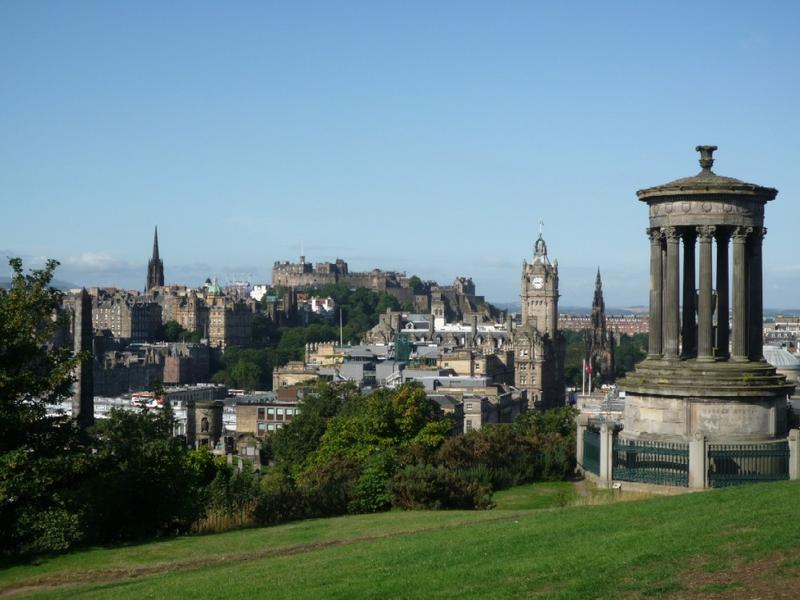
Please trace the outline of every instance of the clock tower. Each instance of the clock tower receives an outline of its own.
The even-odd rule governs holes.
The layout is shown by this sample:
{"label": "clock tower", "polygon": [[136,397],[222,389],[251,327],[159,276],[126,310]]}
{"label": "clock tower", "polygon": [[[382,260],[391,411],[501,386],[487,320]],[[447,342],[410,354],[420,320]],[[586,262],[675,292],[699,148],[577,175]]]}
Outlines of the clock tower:
{"label": "clock tower", "polygon": [[552,338],[557,330],[558,308],[558,263],[551,264],[547,255],[547,247],[540,230],[539,238],[535,241],[533,261],[529,263],[523,261],[521,288],[521,303],[522,325],[530,323],[542,333],[548,333]]}
{"label": "clock tower", "polygon": [[515,386],[527,391],[529,408],[547,408],[564,405],[563,367],[565,340],[558,330],[558,262],[550,263],[547,253],[547,247],[542,235],[540,223],[540,232],[534,246],[533,262],[523,261],[521,284],[521,324],[513,334],[515,361]]}

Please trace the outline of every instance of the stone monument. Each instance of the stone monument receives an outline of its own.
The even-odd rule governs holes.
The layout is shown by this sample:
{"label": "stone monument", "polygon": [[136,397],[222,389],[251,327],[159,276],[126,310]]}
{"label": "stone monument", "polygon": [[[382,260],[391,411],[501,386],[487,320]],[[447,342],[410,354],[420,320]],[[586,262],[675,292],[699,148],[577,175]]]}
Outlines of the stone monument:
{"label": "stone monument", "polygon": [[764,211],[766,203],[776,198],[777,190],[718,175],[712,171],[714,146],[699,146],[701,171],[697,175],[636,192],[639,199],[649,206],[650,273],[650,329],[648,355],[618,386],[627,393],[620,438],[687,442],[700,434],[711,442],[765,441],[787,436],[787,396],[795,387],[763,359],[762,244],[765,236]]}

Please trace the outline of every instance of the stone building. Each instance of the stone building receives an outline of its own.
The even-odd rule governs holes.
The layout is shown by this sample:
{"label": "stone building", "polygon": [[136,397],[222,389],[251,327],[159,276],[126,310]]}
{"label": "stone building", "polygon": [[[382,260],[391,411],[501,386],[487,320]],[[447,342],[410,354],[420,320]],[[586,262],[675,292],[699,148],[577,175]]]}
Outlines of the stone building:
{"label": "stone building", "polygon": [[144,291],[147,292],[154,288],[164,286],[164,280],[163,263],[159,255],[157,227],[155,229],[152,256],[148,263],[147,276],[147,283]]}
{"label": "stone building", "polygon": [[162,323],[162,306],[150,296],[113,288],[91,288],[90,293],[92,300],[92,319],[94,331],[108,330],[115,339],[135,343],[154,341],[158,338]]}
{"label": "stone building", "polygon": [[214,280],[213,284],[208,288],[205,299],[205,304],[208,311],[208,325],[207,330],[209,343],[211,347],[219,348],[224,351],[227,346],[246,346],[252,342],[252,333],[253,307],[243,300],[227,298]]}
{"label": "stone building", "polygon": [[279,396],[277,392],[271,391],[241,396],[236,399],[236,433],[238,438],[252,436],[260,439],[276,431],[292,421],[294,417],[300,414],[301,410],[298,398],[288,399]]}
{"label": "stone building", "polygon": [[319,378],[318,368],[315,366],[306,366],[303,361],[291,361],[285,365],[280,367],[273,368],[273,391],[283,387],[292,386],[305,382]]}
{"label": "stone building", "polygon": [[530,407],[547,408],[563,405],[565,392],[563,372],[565,340],[558,330],[558,262],[550,263],[547,253],[547,247],[541,233],[534,246],[533,262],[523,261],[521,284],[521,325],[513,332],[513,341],[515,376],[515,388],[526,390]]}
{"label": "stone building", "polygon": [[[699,435],[712,442],[768,440],[786,436],[786,397],[795,388],[763,358],[762,244],[765,235],[764,214],[765,204],[776,197],[777,190],[718,175],[712,171],[714,146],[699,146],[701,170],[700,174],[636,192],[649,209],[650,269],[650,329],[648,355],[619,385],[627,393],[622,434],[625,439],[687,440]],[[696,251],[699,255],[699,273],[695,273]],[[716,261],[712,261],[712,246],[716,244]],[[732,306],[731,329],[727,317]]]}
{"label": "stone building", "polygon": [[615,341],[613,333],[607,327],[601,277],[599,267],[596,278],[591,317],[591,328],[587,334],[587,363],[590,367],[591,373],[597,382],[601,384],[613,383],[615,375]]}
{"label": "stone building", "polygon": [[272,273],[272,285],[290,288],[307,288],[339,283],[356,288],[363,287],[374,291],[388,293],[401,301],[413,301],[414,292],[408,285],[408,278],[405,273],[375,269],[365,272],[350,272],[347,262],[339,258],[334,262],[322,262],[314,264],[305,261],[305,257],[301,255],[299,263],[282,262],[276,261],[273,266]]}

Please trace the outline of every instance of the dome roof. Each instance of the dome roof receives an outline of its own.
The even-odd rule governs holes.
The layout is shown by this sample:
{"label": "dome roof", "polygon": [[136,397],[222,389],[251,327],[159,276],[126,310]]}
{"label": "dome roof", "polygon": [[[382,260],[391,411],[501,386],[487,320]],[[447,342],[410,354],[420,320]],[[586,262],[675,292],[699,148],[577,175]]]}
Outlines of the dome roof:
{"label": "dome roof", "polygon": [[778,369],[785,370],[795,370],[800,371],[800,359],[796,356],[784,348],[778,346],[766,345],[763,348],[764,358],[769,364]]}
{"label": "dome roof", "polygon": [[210,295],[222,295],[223,292],[215,276],[210,284],[207,288],[207,293]]}
{"label": "dome roof", "polygon": [[697,146],[696,150],[701,153],[700,164],[702,168],[701,172],[696,175],[675,180],[668,183],[636,191],[639,199],[645,201],[656,197],[678,195],[694,195],[723,194],[756,198],[763,201],[773,200],[777,194],[776,189],[745,182],[738,179],[718,175],[711,170],[714,162],[713,153],[717,148],[716,146]]}

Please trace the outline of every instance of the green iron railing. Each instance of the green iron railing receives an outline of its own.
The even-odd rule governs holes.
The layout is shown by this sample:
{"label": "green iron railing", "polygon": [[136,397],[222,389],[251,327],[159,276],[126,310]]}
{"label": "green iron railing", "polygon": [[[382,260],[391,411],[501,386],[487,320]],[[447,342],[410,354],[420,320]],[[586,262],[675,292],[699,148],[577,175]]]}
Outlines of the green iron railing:
{"label": "green iron railing", "polygon": [[584,431],[583,458],[582,465],[585,470],[599,476],[600,470],[600,432],[587,427]]}
{"label": "green iron railing", "polygon": [[789,450],[788,441],[784,441],[755,444],[711,444],[708,448],[708,479],[710,487],[723,487],[748,483],[787,480],[789,476]]}
{"label": "green iron railing", "polygon": [[625,440],[619,440],[615,436],[612,449],[612,476],[615,480],[687,487],[689,470],[689,449],[687,443],[677,443]]}

